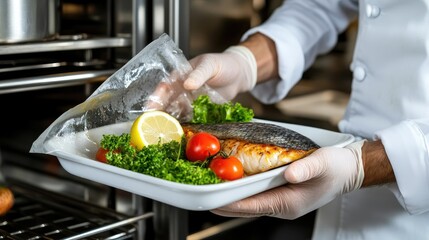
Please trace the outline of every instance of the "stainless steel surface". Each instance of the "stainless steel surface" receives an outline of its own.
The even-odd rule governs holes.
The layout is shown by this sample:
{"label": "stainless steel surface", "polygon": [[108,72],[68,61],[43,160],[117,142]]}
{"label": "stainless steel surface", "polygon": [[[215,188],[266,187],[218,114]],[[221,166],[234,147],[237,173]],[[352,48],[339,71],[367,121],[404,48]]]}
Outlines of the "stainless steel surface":
{"label": "stainless steel surface", "polygon": [[37,64],[22,66],[18,66],[10,67],[0,68],[0,73],[10,72],[19,71],[36,69],[53,68],[58,67],[65,66],[68,64],[65,62],[55,62],[53,63]]}
{"label": "stainless steel surface", "polygon": [[191,47],[189,39],[190,39],[190,24],[191,26],[190,18],[191,16],[190,7],[193,1],[185,0],[178,1],[172,0],[154,0],[152,7],[153,14],[152,15],[152,35],[153,39],[158,38],[162,33],[167,33],[185,54],[185,56],[189,56],[190,49]]}
{"label": "stainless steel surface", "polygon": [[188,0],[174,1],[176,0],[168,0],[168,4],[166,10],[168,11],[167,20],[167,25],[166,32],[171,36],[174,41],[184,53],[186,57],[189,56],[189,50],[190,46],[189,41],[189,33],[190,13],[189,15],[190,7],[190,1]]}
{"label": "stainless steel surface", "polygon": [[0,55],[20,54],[29,53],[50,52],[59,51],[82,50],[88,49],[109,48],[127,47],[131,46],[131,41],[129,38],[119,37],[113,37],[111,38],[98,38],[78,40],[61,40],[41,43],[41,42],[32,43],[17,45],[10,45],[0,46]]}
{"label": "stainless steel surface", "polygon": [[177,208],[160,202],[154,201],[153,204],[153,211],[155,214],[154,219],[154,227],[156,231],[156,239],[163,239],[176,240],[185,239],[189,233],[188,227],[189,225],[188,211],[183,209]]}
{"label": "stainless steel surface", "polygon": [[4,80],[0,81],[0,93],[9,93],[21,91],[26,91],[33,90],[50,88],[63,86],[69,86],[73,85],[89,83],[98,81],[99,82],[105,80],[109,76],[117,70],[112,69],[110,70],[105,70],[65,73],[58,74],[46,76],[36,77],[31,77],[18,79]]}
{"label": "stainless steel surface", "polygon": [[155,215],[151,212],[140,215],[142,216],[131,217],[127,219],[117,222],[105,225],[96,229],[91,230],[83,233],[78,234],[72,237],[64,238],[68,240],[83,239],[81,238],[92,236],[96,234],[102,233],[106,231],[112,230],[116,228],[124,226],[143,220],[147,219],[154,216]]}
{"label": "stainless steel surface", "polygon": [[58,67],[71,66],[79,67],[92,66],[96,66],[103,65],[107,63],[107,61],[101,60],[95,60],[97,59],[89,61],[83,62],[54,62],[42,64],[38,64],[21,66],[12,67],[0,68],[0,73],[29,70],[46,69],[44,68],[49,69]]}
{"label": "stainless steel surface", "polygon": [[133,44],[132,52],[134,56],[147,45],[150,40],[149,35],[148,25],[149,25],[147,21],[148,17],[148,11],[150,10],[148,6],[148,1],[144,0],[132,0],[133,4],[132,6],[133,20],[132,24],[133,24],[132,30],[133,38],[132,42]]}
{"label": "stainless steel surface", "polygon": [[9,181],[9,186],[13,191],[15,199],[14,207],[5,215],[0,217],[0,236],[10,239],[98,239],[107,237],[110,239],[131,239],[134,237],[136,230],[134,223],[151,218],[154,213],[149,213],[139,216],[129,216],[121,214],[106,208],[104,208],[51,192],[17,181]]}
{"label": "stainless steel surface", "polygon": [[0,3],[0,21],[3,25],[0,29],[0,43],[15,43],[42,40],[55,37],[57,32],[56,25],[58,8],[57,7],[57,0],[39,0],[35,1],[31,0],[2,0]]}
{"label": "stainless steel surface", "polygon": [[[125,1],[113,0],[98,1],[52,0],[22,0],[12,1],[0,1],[0,17],[10,17],[15,14],[12,19],[14,24],[29,23],[37,22],[30,19],[32,15],[28,13],[26,18],[14,12],[27,7],[38,11],[38,5],[49,4],[49,11],[55,12],[57,20],[55,25],[57,29],[54,37],[48,40],[43,38],[33,41],[15,41],[11,44],[0,44],[0,94],[24,91],[32,91],[44,89],[80,85],[103,81],[129,60],[131,56],[132,39],[131,28],[126,27],[132,22],[127,16],[132,13],[131,8],[127,10],[132,0]],[[39,20],[46,16],[52,17],[52,13],[37,14]],[[14,31],[21,31],[17,26],[13,26]],[[31,33],[31,29],[25,29],[25,32]],[[6,31],[3,26],[0,31]]]}

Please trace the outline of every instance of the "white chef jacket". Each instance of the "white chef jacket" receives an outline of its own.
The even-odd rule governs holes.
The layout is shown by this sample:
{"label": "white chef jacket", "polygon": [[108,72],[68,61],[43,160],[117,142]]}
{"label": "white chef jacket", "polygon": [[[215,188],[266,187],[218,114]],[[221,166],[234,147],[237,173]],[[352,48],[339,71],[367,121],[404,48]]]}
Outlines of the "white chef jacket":
{"label": "white chef jacket", "polygon": [[351,68],[353,75],[352,91],[345,115],[339,124],[340,131],[350,133],[360,137],[371,139],[381,139],[391,163],[396,177],[396,183],[366,188],[346,194],[340,197],[318,210],[313,239],[429,239],[429,86],[429,0],[286,0],[265,23],[248,31],[243,39],[256,32],[260,32],[270,37],[275,42],[278,54],[280,79],[276,79],[257,85],[252,94],[264,103],[274,103],[284,98],[288,92],[301,78],[303,73],[314,61],[317,55],[330,51],[336,43],[338,34],[345,30],[350,22],[358,17],[358,36]]}

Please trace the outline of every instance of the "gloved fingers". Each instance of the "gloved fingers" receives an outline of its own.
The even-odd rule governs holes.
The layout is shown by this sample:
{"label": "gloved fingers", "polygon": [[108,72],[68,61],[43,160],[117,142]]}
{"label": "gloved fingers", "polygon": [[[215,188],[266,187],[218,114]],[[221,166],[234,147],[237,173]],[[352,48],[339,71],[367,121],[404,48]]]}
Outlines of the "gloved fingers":
{"label": "gloved fingers", "polygon": [[263,215],[256,214],[252,213],[240,212],[233,211],[221,209],[215,209],[209,211],[217,215],[225,217],[232,217],[249,218],[263,216]]}
{"label": "gloved fingers", "polygon": [[274,212],[271,208],[270,210],[272,199],[271,195],[270,197],[264,196],[269,193],[265,192],[265,193],[255,195],[233,203],[227,205],[210,211],[221,216],[234,217],[250,217],[269,216],[274,215]]}
{"label": "gloved fingers", "polygon": [[274,215],[273,209],[268,209],[267,206],[271,206],[271,204],[266,203],[267,201],[271,203],[271,197],[266,197],[259,195],[253,196],[230,204],[210,211],[214,213],[222,216],[235,217],[250,217],[269,216]]}
{"label": "gloved fingers", "polygon": [[184,122],[188,122],[192,120],[192,102],[186,94],[180,94],[176,97],[172,97],[167,107],[166,105],[165,111],[179,120],[179,121]]}
{"label": "gloved fingers", "polygon": [[[319,185],[326,184],[333,184],[341,194],[352,191],[360,187],[364,176],[362,162],[361,158],[353,151],[354,147],[350,146],[345,148],[333,147],[326,147],[318,149],[310,155],[304,158],[294,162],[289,165],[284,172],[284,176],[287,181],[291,183],[302,183],[313,179],[317,180]],[[361,146],[357,142],[354,146],[360,150]]]}
{"label": "gloved fingers", "polygon": [[324,205],[332,200],[336,196],[325,193],[330,191],[328,190],[326,184],[318,185],[320,179],[314,179],[303,183],[297,184],[287,184],[247,198],[230,204],[210,211],[221,216],[234,217],[249,217],[270,216],[279,218],[292,220],[302,216]]}
{"label": "gloved fingers", "polygon": [[295,184],[304,182],[319,176],[325,171],[326,164],[325,166],[324,161],[325,149],[323,148],[317,150],[308,156],[292,163],[287,167],[284,173],[284,176],[287,182],[293,183]]}
{"label": "gloved fingers", "polygon": [[189,61],[192,66],[193,66],[194,70],[192,71],[184,82],[184,88],[188,90],[195,90],[201,87],[205,83],[211,79],[216,75],[218,71],[218,67],[214,58],[211,54],[206,54],[194,58]]}
{"label": "gloved fingers", "polygon": [[289,209],[294,209],[294,203],[297,201],[288,201],[298,197],[300,197],[298,192],[292,189],[295,187],[293,186],[284,185],[252,196],[244,199],[210,211],[218,215],[230,217],[254,217],[267,216],[280,217],[284,218],[284,216],[278,216],[280,215]]}
{"label": "gloved fingers", "polygon": [[162,82],[160,83],[159,83],[154,92],[149,96],[144,110],[164,110],[168,105],[172,96],[174,95],[174,91],[172,90],[172,86],[168,83]]}

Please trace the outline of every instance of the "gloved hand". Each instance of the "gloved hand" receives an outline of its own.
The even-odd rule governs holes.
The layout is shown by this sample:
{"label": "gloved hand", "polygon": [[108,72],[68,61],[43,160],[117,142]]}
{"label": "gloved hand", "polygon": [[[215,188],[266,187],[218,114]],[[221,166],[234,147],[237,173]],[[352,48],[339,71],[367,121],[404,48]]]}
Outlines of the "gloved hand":
{"label": "gloved hand", "polygon": [[270,216],[287,219],[295,219],[325,205],[340,195],[360,188],[364,178],[361,149],[365,140],[363,140],[344,147],[346,148],[329,147],[321,148],[310,155],[289,165],[284,172],[284,177],[290,183],[216,209],[211,212],[223,216],[238,217]]}
{"label": "gloved hand", "polygon": [[205,83],[215,90],[227,100],[233,99],[238,93],[250,90],[255,86],[257,77],[257,67],[255,58],[252,53],[247,47],[241,46],[232,46],[223,52],[215,54],[213,53],[200,55],[190,60],[190,63],[194,69],[189,75],[184,84],[184,88],[188,90],[194,90],[200,88]]}

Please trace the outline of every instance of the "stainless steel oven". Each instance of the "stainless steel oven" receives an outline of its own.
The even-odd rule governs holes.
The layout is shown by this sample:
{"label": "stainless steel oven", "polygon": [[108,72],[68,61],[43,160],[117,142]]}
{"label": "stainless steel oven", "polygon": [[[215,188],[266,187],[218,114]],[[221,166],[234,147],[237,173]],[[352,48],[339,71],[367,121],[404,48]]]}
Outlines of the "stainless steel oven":
{"label": "stainless steel oven", "polygon": [[0,51],[0,94],[3,123],[1,127],[0,148],[1,182],[11,188],[15,196],[15,206],[5,215],[0,217],[0,234],[1,238],[20,239],[136,239],[144,237],[145,220],[154,217],[150,211],[144,212],[141,204],[137,205],[137,197],[99,184],[74,177],[63,170],[55,158],[49,156],[30,154],[28,152],[33,140],[54,120],[63,112],[86,99],[94,89],[132,56],[132,1],[116,1],[112,0],[96,1],[49,0],[35,1],[22,0],[14,1],[1,1],[0,19],[2,19]]}
{"label": "stainless steel oven", "polygon": [[[147,44],[164,32],[170,35],[189,58],[203,52],[223,50],[227,46],[238,42],[242,33],[251,26],[260,23],[280,1],[218,0],[213,1],[167,0],[45,0],[46,6],[26,6],[34,0],[1,1],[0,18],[9,20],[1,23],[3,28],[17,29],[28,14],[27,19],[35,19],[22,34],[0,30],[0,98],[2,122],[0,126],[0,183],[9,186],[14,192],[16,199],[14,207],[5,215],[0,217],[0,238],[11,239],[233,239],[238,238],[259,239],[263,236],[267,239],[278,239],[281,233],[308,238],[311,234],[313,214],[296,221],[286,221],[270,218],[248,219],[223,218],[207,212],[193,212],[177,208],[71,175],[63,169],[54,157],[29,153],[32,142],[58,117],[68,109],[84,101],[99,85]],[[254,104],[247,95],[241,99],[246,104]],[[25,14],[11,13],[12,9],[17,12],[18,5]],[[37,35],[41,30],[46,28],[46,34]]]}

